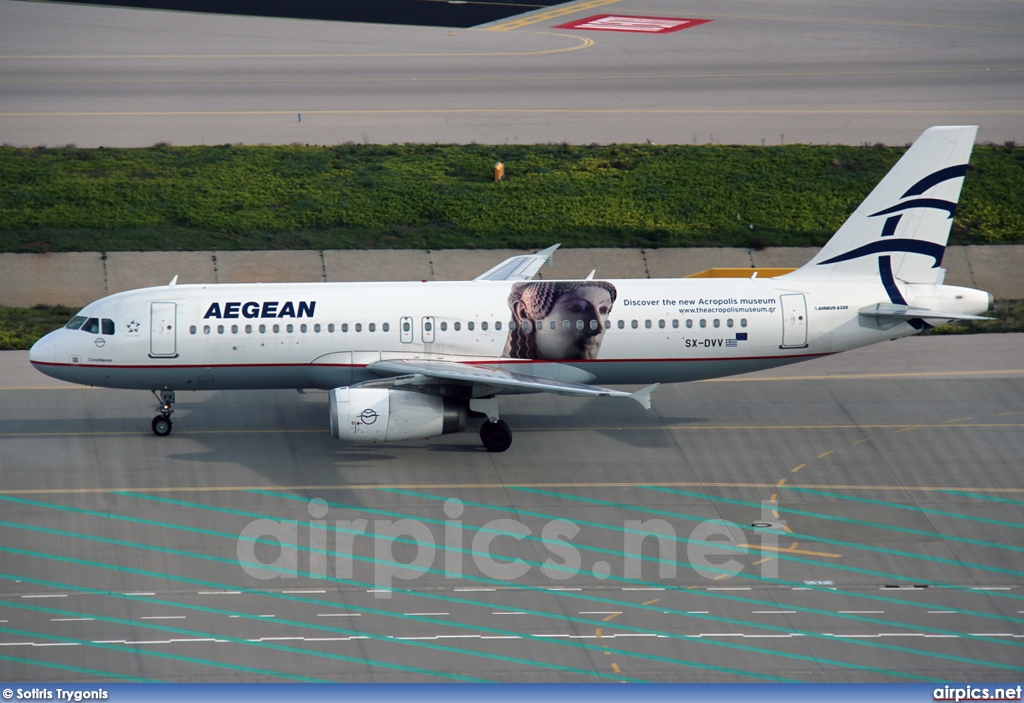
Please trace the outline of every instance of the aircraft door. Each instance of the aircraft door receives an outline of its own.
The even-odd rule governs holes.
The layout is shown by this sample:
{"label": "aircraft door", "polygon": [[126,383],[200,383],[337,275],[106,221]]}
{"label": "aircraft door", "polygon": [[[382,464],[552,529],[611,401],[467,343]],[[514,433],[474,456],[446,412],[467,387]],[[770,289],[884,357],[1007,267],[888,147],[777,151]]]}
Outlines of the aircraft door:
{"label": "aircraft door", "polygon": [[402,317],[400,320],[400,341],[403,343],[412,343],[413,339],[413,321],[412,317]]}
{"label": "aircraft door", "polygon": [[781,348],[799,348],[807,346],[807,313],[805,296],[801,294],[782,294],[781,299],[781,308],[783,316],[783,334]]}
{"label": "aircraft door", "polygon": [[178,356],[176,349],[176,303],[170,302],[152,302],[151,307],[151,350],[149,356],[153,358],[174,358]]}
{"label": "aircraft door", "polygon": [[435,323],[433,316],[427,316],[422,318],[422,341],[425,343],[433,343],[435,335],[434,327]]}

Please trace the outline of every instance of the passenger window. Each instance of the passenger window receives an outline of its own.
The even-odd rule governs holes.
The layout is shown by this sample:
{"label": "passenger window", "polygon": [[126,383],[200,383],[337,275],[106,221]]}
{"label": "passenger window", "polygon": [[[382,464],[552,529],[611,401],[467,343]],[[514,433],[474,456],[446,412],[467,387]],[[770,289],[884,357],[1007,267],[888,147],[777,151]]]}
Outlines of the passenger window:
{"label": "passenger window", "polygon": [[591,319],[589,325],[590,329],[596,331],[599,327],[599,325],[596,319]]}
{"label": "passenger window", "polygon": [[101,321],[102,327],[102,334],[106,335],[111,336],[115,334],[115,325],[113,320],[103,318]]}
{"label": "passenger window", "polygon": [[443,320],[440,324],[440,330],[443,331],[447,331],[448,324],[444,321]]}
{"label": "passenger window", "polygon": [[576,324],[577,331],[582,331],[584,328],[584,321],[581,319],[577,319]]}
{"label": "passenger window", "polygon": [[727,327],[732,328],[734,325],[734,319],[730,318],[726,320]]}
{"label": "passenger window", "polygon": [[209,335],[211,331],[211,327],[208,325],[204,325],[203,330],[204,335]]}
{"label": "passenger window", "polygon": [[266,325],[264,324],[260,324],[258,328],[259,333],[261,334],[265,334],[266,332]]}
{"label": "passenger window", "polygon": [[607,329],[611,329],[611,321],[606,319],[604,322],[604,328]]}
{"label": "passenger window", "polygon": [[237,325],[232,324],[231,329],[231,333],[233,334],[237,334],[239,330]]}
{"label": "passenger window", "polygon": [[313,329],[315,333],[320,333],[321,331],[321,326],[319,323],[315,323]]}
{"label": "passenger window", "polygon": [[80,329],[85,322],[87,317],[81,316],[75,316],[67,323],[66,327],[67,329],[76,330]]}
{"label": "passenger window", "polygon": [[402,326],[402,331],[406,332],[410,332],[411,330],[411,323],[409,322],[404,322]]}
{"label": "passenger window", "polygon": [[740,321],[740,326],[744,328],[747,327],[747,319],[745,318],[741,318]]}
{"label": "passenger window", "polygon": [[686,327],[688,328],[692,328],[693,326],[693,320],[691,319],[687,319],[686,322]]}
{"label": "passenger window", "polygon": [[[343,323],[341,326],[341,332],[346,333],[347,333],[349,327],[347,323]],[[334,330],[333,325],[330,326],[330,331],[333,332]]]}
{"label": "passenger window", "polygon": [[563,320],[563,330],[567,331],[570,330],[570,321],[568,320]]}
{"label": "passenger window", "polygon": [[189,327],[190,334],[195,335],[197,332],[197,326],[193,325]]}
{"label": "passenger window", "polygon": [[636,321],[635,319],[631,321],[631,327],[634,329],[638,329],[639,325],[637,319]]}
{"label": "passenger window", "polygon": [[[455,331],[460,331],[461,329],[461,322],[458,321],[454,322],[453,327]],[[524,323],[524,325],[526,324],[528,323]]]}
{"label": "passenger window", "polygon": [[247,334],[251,334],[252,332],[252,326],[248,324],[246,325],[245,326],[245,333]]}
{"label": "passenger window", "polygon": [[487,331],[488,327],[488,322],[486,321],[482,321],[481,324],[481,330],[483,331]]}
{"label": "passenger window", "polygon": [[274,324],[272,328],[272,332],[276,334],[280,332],[280,328],[279,324]]}
{"label": "passenger window", "polygon": [[701,328],[706,328],[707,326],[707,320],[702,318],[699,323]]}
{"label": "passenger window", "polygon": [[620,319],[617,324],[619,330],[620,329],[624,329],[625,327],[625,321]]}
{"label": "passenger window", "polygon": [[[551,330],[555,330],[556,328],[556,323],[553,319],[549,324]],[[537,323],[540,325],[544,324],[541,322],[542,323]]]}
{"label": "passenger window", "polygon": [[[306,324],[304,323],[300,325],[300,332],[302,333],[306,333],[308,328]],[[289,330],[290,332],[291,325],[289,325]]]}
{"label": "passenger window", "polygon": [[428,333],[432,331],[433,327],[431,322],[429,321],[424,321],[423,325],[424,327],[424,331]]}
{"label": "passenger window", "polygon": [[369,323],[368,326],[368,331],[372,333],[376,331],[376,324],[374,323]]}
{"label": "passenger window", "polygon": [[677,319],[673,319],[672,323],[672,327],[675,329],[679,329],[679,320]]}
{"label": "passenger window", "polygon": [[467,329],[472,332],[475,328],[475,324],[473,321],[469,321],[468,323],[467,321]]}
{"label": "passenger window", "polygon": [[659,328],[664,329],[666,326],[665,320],[661,318],[658,322],[658,324]]}
{"label": "passenger window", "polygon": [[356,323],[354,326],[354,331],[358,333],[362,331],[362,327],[361,323]]}
{"label": "passenger window", "polygon": [[389,330],[389,323],[385,322],[386,323],[382,323],[382,331],[384,332],[388,332]]}
{"label": "passenger window", "polygon": [[218,334],[224,334],[225,329],[223,325],[219,325],[218,324],[217,329]]}
{"label": "passenger window", "polygon": [[496,321],[495,324],[495,330],[500,331],[502,330],[502,322],[500,321]]}
{"label": "passenger window", "polygon": [[87,333],[94,334],[99,334],[99,323],[98,318],[90,318],[82,325],[81,330]]}
{"label": "passenger window", "polygon": [[329,333],[334,333],[335,331],[335,327],[334,323],[329,323],[328,328],[327,328]]}
{"label": "passenger window", "polygon": [[719,328],[721,323],[719,318],[715,318],[713,321],[713,327],[715,328]]}

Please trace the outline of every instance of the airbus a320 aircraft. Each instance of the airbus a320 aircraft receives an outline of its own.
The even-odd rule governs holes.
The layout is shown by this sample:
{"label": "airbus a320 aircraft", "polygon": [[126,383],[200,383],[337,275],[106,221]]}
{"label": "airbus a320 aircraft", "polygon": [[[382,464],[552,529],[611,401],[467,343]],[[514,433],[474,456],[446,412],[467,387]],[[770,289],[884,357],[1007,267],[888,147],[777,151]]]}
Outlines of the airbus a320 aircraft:
{"label": "airbus a320 aircraft", "polygon": [[[121,292],[89,304],[64,327],[43,337],[30,351],[31,364],[49,376],[91,386],[151,390],[161,403],[151,428],[156,435],[169,435],[176,390],[315,388],[329,390],[330,425],[333,436],[356,443],[428,438],[465,429],[467,415],[486,416],[479,433],[488,451],[506,451],[512,442],[511,430],[499,416],[498,395],[544,392],[573,396],[625,396],[648,407],[655,385],[730,375],[789,364],[908,335],[946,321],[976,319],[991,306],[992,297],[983,291],[943,285],[942,258],[977,129],[971,125],[928,128],[810,263],[773,278],[751,269],[740,278],[704,277],[626,280],[531,280],[558,245],[538,253],[511,258],[472,281],[448,282],[175,285]],[[653,384],[633,393],[604,387],[619,384]]]}

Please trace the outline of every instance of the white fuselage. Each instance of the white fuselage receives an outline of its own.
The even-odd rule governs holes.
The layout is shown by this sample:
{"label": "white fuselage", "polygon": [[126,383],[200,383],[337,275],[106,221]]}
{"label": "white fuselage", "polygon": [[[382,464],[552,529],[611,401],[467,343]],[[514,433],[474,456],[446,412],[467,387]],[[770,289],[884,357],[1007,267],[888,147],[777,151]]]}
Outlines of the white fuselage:
{"label": "white fuselage", "polygon": [[[552,310],[537,333],[567,348],[589,335],[588,352],[568,358],[509,358],[509,326],[516,324],[509,298],[513,284],[504,281],[175,285],[141,289],[112,295],[88,305],[78,315],[101,322],[99,332],[65,328],[49,334],[32,349],[31,362],[46,374],[77,383],[115,388],[196,390],[295,388],[337,388],[370,379],[367,364],[388,359],[427,359],[476,363],[577,383],[606,385],[688,381],[754,371],[842,351],[917,332],[908,323],[881,325],[857,311],[887,297],[880,281],[787,282],[783,279],[698,279],[614,280],[599,283],[616,293],[603,309],[578,312]],[[932,285],[906,287],[907,296],[942,302],[943,309],[974,313],[988,308],[988,294],[968,289]]]}

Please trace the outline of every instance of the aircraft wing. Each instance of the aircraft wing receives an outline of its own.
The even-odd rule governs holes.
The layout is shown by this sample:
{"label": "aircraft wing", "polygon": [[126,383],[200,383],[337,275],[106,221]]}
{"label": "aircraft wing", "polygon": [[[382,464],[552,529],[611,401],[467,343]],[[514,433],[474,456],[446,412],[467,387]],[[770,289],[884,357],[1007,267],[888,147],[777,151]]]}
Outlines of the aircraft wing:
{"label": "aircraft wing", "polygon": [[989,320],[994,318],[928,309],[899,304],[880,303],[863,308],[858,311],[860,315],[871,317],[901,320],[918,319],[976,320]]}
{"label": "aircraft wing", "polygon": [[513,256],[473,279],[475,281],[485,280],[490,281],[527,281],[533,278],[545,262],[549,261],[554,252],[561,244],[556,244],[543,250],[533,254]]}
{"label": "aircraft wing", "polygon": [[646,409],[651,407],[650,393],[660,384],[655,384],[633,393],[588,385],[544,378],[528,374],[511,372],[485,365],[468,364],[456,362],[427,360],[389,360],[371,363],[368,368],[371,372],[390,379],[395,385],[421,385],[441,380],[467,385],[492,387],[496,389],[544,392],[570,396],[603,396],[626,397],[634,399]]}

